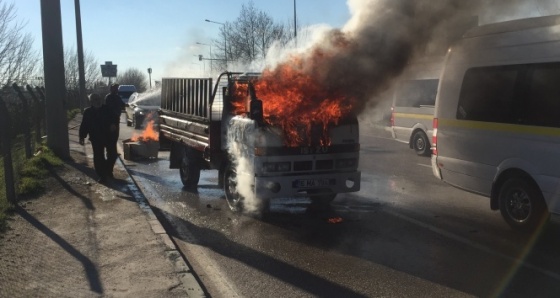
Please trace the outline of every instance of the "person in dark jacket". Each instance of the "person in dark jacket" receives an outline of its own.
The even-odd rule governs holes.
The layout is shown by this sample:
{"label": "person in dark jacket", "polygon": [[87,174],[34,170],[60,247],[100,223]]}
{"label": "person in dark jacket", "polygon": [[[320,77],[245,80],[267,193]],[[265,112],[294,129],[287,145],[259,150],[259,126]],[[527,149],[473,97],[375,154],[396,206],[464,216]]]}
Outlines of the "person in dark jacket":
{"label": "person in dark jacket", "polygon": [[108,163],[105,155],[105,151],[109,152],[108,148],[110,133],[110,114],[108,108],[103,105],[103,98],[98,94],[94,93],[89,96],[91,107],[86,108],[83,113],[83,116],[79,131],[79,141],[80,145],[84,145],[86,137],[89,135],[89,139],[92,145],[93,152],[94,168],[98,176],[98,182],[103,183],[107,181],[107,169]]}
{"label": "person in dark jacket", "polygon": [[118,157],[117,148],[117,143],[119,136],[119,132],[121,113],[125,107],[125,103],[121,100],[123,99],[118,95],[118,90],[119,84],[113,84],[110,88],[110,93],[106,95],[105,100],[105,105],[108,108],[111,120],[110,130],[108,143],[107,148],[107,173],[108,177],[113,177],[113,170],[115,162]]}

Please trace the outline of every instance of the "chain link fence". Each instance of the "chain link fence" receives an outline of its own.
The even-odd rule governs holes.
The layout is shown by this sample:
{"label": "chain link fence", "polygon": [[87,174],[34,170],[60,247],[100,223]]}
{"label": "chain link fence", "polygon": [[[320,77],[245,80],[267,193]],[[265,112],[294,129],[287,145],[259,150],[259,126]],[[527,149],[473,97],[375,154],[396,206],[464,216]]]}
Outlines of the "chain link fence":
{"label": "chain link fence", "polygon": [[[30,85],[20,86],[14,84],[0,90],[0,154],[0,212],[7,210],[17,202],[17,186],[20,180],[20,172],[25,161],[33,156],[46,137],[46,127],[45,92],[44,88]],[[84,102],[80,100],[79,91],[69,90],[64,101],[64,108],[68,111],[78,109],[83,110]]]}

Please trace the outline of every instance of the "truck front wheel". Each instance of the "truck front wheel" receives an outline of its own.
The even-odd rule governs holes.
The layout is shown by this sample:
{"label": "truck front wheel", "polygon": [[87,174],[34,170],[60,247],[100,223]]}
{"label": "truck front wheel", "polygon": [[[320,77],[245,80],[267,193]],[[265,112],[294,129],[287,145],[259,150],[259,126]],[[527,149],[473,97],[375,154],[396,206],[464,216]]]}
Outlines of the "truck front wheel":
{"label": "truck front wheel", "polygon": [[225,197],[228,205],[231,210],[235,212],[239,212],[242,211],[242,205],[243,197],[238,193],[237,186],[237,176],[235,166],[229,164],[223,172],[223,188],[225,193]]}
{"label": "truck front wheel", "polygon": [[183,156],[180,168],[180,174],[181,180],[184,186],[188,188],[197,187],[200,178],[201,164],[201,155],[196,151],[191,149],[186,151],[185,155]]}

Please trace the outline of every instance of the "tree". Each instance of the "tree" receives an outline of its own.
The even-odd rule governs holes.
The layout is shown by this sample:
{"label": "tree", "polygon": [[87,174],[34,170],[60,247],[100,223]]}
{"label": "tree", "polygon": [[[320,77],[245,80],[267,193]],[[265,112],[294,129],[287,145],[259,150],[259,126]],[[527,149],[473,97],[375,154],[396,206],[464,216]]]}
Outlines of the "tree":
{"label": "tree", "polygon": [[[73,48],[66,49],[64,53],[65,74],[66,86],[67,90],[79,90],[79,77],[78,56],[77,49]],[[101,79],[99,68],[99,64],[97,60],[92,53],[86,51],[84,54],[84,63],[85,75],[86,89],[93,89],[94,85]]]}
{"label": "tree", "polygon": [[134,68],[129,68],[123,73],[117,76],[116,82],[122,85],[134,85],[139,93],[147,91],[147,79],[146,74],[138,69]]}
{"label": "tree", "polygon": [[248,64],[265,59],[268,50],[274,41],[279,40],[286,40],[286,36],[289,35],[284,25],[277,23],[266,13],[255,8],[251,0],[247,5],[243,4],[240,13],[237,19],[233,23],[227,22],[220,28],[220,38],[213,40],[213,46],[219,50],[213,51],[215,59],[219,59],[221,67],[225,69],[225,55],[227,55],[227,61]]}
{"label": "tree", "polygon": [[24,26],[22,23],[15,22],[16,12],[13,4],[7,4],[0,0],[0,84],[3,86],[11,85],[13,83],[24,84],[35,78],[34,74],[37,70],[37,66],[39,61],[39,56],[37,52],[33,50],[33,39],[31,35],[22,33]]}

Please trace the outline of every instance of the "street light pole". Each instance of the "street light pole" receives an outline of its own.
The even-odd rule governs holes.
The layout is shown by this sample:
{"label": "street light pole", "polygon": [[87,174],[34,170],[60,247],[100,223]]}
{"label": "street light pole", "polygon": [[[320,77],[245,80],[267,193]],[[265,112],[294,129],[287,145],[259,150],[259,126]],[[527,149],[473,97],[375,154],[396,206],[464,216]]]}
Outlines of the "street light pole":
{"label": "street light pole", "polygon": [[293,6],[294,12],[294,44],[297,49],[297,22],[296,5],[296,0],[294,0]]}
{"label": "street light pole", "polygon": [[147,69],[149,76],[149,84],[151,90],[152,88],[151,77],[152,69],[153,68],[149,68]]}
{"label": "street light pole", "polygon": [[296,0],[294,0],[294,36],[296,44],[297,47],[297,23],[296,19],[297,21],[296,10]]}
{"label": "street light pole", "polygon": [[207,22],[223,25],[222,26],[224,27],[223,31],[224,37],[224,43],[225,63],[226,71],[227,69],[227,40],[226,29],[226,25],[227,24],[214,21],[207,19],[204,20]]}
{"label": "street light pole", "polygon": [[[201,42],[196,42],[196,44],[200,45],[204,45],[209,46],[209,50],[210,58],[212,58],[212,53],[211,48],[212,48],[210,44],[200,43]],[[213,70],[212,61],[212,60],[210,60],[210,68],[211,74]]]}

